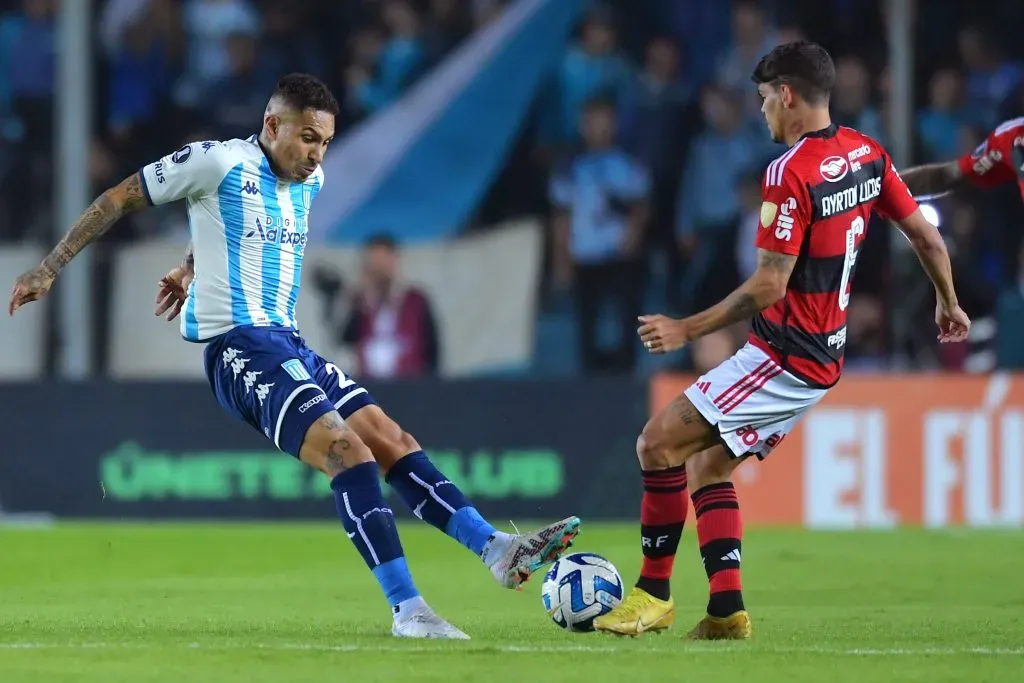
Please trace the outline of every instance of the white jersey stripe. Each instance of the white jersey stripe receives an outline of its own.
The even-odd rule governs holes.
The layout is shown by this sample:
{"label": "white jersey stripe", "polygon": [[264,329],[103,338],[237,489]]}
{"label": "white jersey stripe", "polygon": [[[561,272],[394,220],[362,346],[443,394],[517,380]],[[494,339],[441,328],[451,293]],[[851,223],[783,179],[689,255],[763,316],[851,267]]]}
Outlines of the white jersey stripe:
{"label": "white jersey stripe", "polygon": [[802,145],[806,138],[800,140],[800,141],[784,154],[770,164],[766,176],[766,187],[782,185],[782,180],[786,165]]}

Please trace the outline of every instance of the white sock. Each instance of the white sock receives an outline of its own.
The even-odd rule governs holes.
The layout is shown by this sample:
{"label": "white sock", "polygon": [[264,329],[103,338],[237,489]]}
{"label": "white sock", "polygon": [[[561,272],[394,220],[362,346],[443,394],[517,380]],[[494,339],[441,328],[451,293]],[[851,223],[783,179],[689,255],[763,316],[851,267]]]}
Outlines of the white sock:
{"label": "white sock", "polygon": [[514,540],[514,536],[505,532],[495,531],[494,535],[486,544],[481,554],[481,558],[488,567],[493,566],[506,552]]}
{"label": "white sock", "polygon": [[417,596],[401,602],[393,608],[393,616],[395,621],[400,621],[408,617],[420,609],[427,608],[425,601],[421,596]]}

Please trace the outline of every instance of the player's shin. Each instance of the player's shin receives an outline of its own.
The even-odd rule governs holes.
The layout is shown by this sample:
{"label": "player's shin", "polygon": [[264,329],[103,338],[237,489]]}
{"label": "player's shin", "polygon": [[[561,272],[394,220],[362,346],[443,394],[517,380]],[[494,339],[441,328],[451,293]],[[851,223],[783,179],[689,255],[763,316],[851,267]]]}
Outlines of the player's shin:
{"label": "player's shin", "polygon": [[695,511],[698,540],[710,586],[710,595],[707,611],[711,617],[725,617],[745,609],[742,598],[740,573],[742,524],[736,491],[731,481],[706,485],[694,492],[692,497]]}
{"label": "player's shin", "polygon": [[386,476],[386,481],[402,498],[416,516],[442,531],[479,556],[484,557],[498,546],[507,545],[509,535],[497,530],[481,516],[462,492],[442,473],[437,469],[423,451],[417,451],[400,459],[391,467]]}
{"label": "player's shin", "polygon": [[639,579],[635,585],[660,600],[668,600],[671,594],[670,583],[674,562],[688,510],[687,481],[685,464],[670,469],[646,471],[642,473],[644,491],[641,504],[641,528],[643,561]]}
{"label": "player's shin", "polygon": [[379,583],[396,615],[405,610],[416,608],[422,602],[408,569],[392,512],[387,506],[380,488],[378,470],[376,462],[366,462],[342,471],[331,480],[331,487],[335,496],[338,513],[348,535]]}

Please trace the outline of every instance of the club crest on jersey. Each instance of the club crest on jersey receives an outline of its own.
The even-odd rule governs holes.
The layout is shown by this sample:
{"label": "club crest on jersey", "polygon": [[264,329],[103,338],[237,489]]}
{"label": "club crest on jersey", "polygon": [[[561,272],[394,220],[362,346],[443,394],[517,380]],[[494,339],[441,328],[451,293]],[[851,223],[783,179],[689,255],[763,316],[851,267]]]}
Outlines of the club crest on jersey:
{"label": "club crest on jersey", "polygon": [[185,145],[171,155],[171,161],[176,164],[183,164],[190,158],[192,151],[191,145]]}
{"label": "club crest on jersey", "polygon": [[760,221],[762,227],[767,228],[773,223],[778,211],[778,205],[772,202],[765,201],[762,204],[760,211]]}
{"label": "club crest on jersey", "polygon": [[302,199],[304,208],[308,211],[310,209],[312,198],[312,188],[304,185],[302,189]]}
{"label": "club crest on jersey", "polygon": [[843,179],[847,174],[849,170],[849,165],[846,159],[840,156],[830,156],[822,161],[819,167],[819,171],[826,182],[834,183]]}

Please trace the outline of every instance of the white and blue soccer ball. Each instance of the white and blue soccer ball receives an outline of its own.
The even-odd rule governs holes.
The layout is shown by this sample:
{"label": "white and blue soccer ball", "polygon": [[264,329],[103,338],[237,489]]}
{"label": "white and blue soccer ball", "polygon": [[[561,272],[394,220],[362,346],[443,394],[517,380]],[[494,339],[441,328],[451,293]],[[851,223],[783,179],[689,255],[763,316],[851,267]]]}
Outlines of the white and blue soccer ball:
{"label": "white and blue soccer ball", "polygon": [[545,609],[556,625],[573,632],[593,632],[593,620],[615,608],[623,598],[623,583],[619,572],[608,560],[594,553],[574,553],[563,557],[554,563],[545,576],[542,591],[542,598]]}

